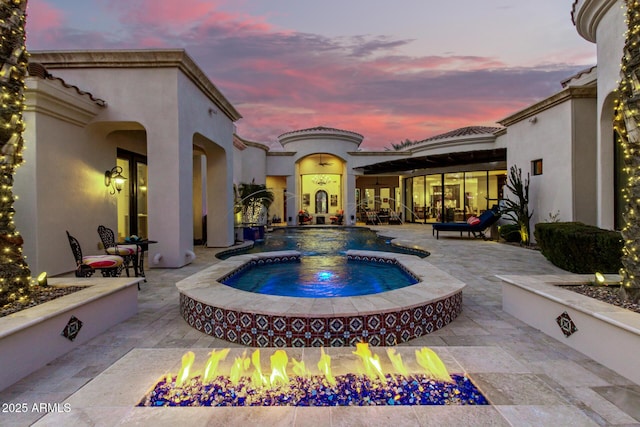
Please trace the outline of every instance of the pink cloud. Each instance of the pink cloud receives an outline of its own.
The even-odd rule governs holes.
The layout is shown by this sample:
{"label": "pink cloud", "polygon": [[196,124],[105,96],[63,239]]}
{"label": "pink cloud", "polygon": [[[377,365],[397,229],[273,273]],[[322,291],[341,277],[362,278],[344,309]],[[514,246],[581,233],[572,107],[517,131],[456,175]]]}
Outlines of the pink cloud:
{"label": "pink cloud", "polygon": [[159,26],[184,31],[193,26],[200,26],[200,28],[206,28],[212,25],[223,26],[236,31],[271,31],[271,26],[264,22],[262,18],[244,14],[223,12],[218,9],[222,1],[208,0],[111,0],[104,2],[110,9],[119,14],[123,23],[135,25],[154,27]]}
{"label": "pink cloud", "polygon": [[57,33],[64,23],[64,14],[44,0],[40,0],[35,8],[32,3],[28,3],[26,26],[28,40],[34,39],[39,43],[45,44],[52,41],[57,37]]}
{"label": "pink cloud", "polygon": [[118,17],[118,34],[90,30],[56,29],[62,25],[62,16],[51,8],[39,8],[40,18],[36,17],[32,22],[36,34],[53,34],[52,39],[36,38],[38,48],[49,46],[78,49],[101,48],[184,47],[215,84],[244,117],[238,124],[239,135],[260,142],[274,141],[278,135],[291,130],[321,125],[351,130],[365,135],[363,148],[381,148],[406,139],[419,140],[460,127],[474,125],[494,125],[496,121],[560,89],[560,82],[582,68],[557,59],[546,64],[517,69],[509,68],[497,58],[466,55],[429,55],[413,57],[398,55],[398,47],[410,42],[388,36],[331,37],[276,29],[259,16],[223,12],[223,0],[99,0],[110,13],[105,15]]}

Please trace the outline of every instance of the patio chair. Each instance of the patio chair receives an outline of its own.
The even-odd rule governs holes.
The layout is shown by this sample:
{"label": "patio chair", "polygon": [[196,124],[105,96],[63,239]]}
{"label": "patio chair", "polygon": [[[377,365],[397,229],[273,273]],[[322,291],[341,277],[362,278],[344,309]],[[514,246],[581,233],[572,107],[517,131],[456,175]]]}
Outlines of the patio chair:
{"label": "patio chair", "polygon": [[330,218],[331,224],[338,225],[342,225],[344,216],[344,212],[343,210],[339,210],[336,214],[337,215],[330,216]]}
{"label": "patio chair", "polygon": [[366,222],[364,223],[371,225],[379,225],[381,222],[376,212],[372,211],[367,211],[365,212],[366,216]]}
{"label": "patio chair", "polygon": [[393,210],[389,210],[389,218],[388,222],[390,225],[395,224],[397,225],[402,224],[401,213],[399,213]]}
{"label": "patio chair", "polygon": [[83,256],[81,248],[78,240],[66,231],[71,249],[76,262],[76,269],[75,273],[76,277],[91,277],[96,270],[100,270],[104,277],[114,277],[119,276],[123,268],[124,259],[117,255],[93,255]]}
{"label": "patio chair", "polygon": [[312,217],[307,211],[302,210],[298,212],[298,217],[299,225],[311,224],[313,219],[313,215]]}
{"label": "patio chair", "polygon": [[472,233],[474,237],[481,237],[486,240],[485,230],[496,222],[497,222],[500,217],[500,213],[496,204],[491,209],[484,212],[478,217],[471,217],[465,222],[457,222],[435,223],[434,222],[432,232],[438,240],[440,231],[453,231],[460,232],[461,238],[463,232],[467,232],[470,238]]}
{"label": "patio chair", "polygon": [[132,244],[118,245],[115,240],[115,234],[110,228],[100,225],[97,230],[107,254],[110,255],[117,255],[122,257],[124,261],[124,266],[126,270],[127,277],[130,277],[129,267],[135,268],[133,269],[137,274],[136,267],[138,264],[138,257],[140,249],[138,245]]}

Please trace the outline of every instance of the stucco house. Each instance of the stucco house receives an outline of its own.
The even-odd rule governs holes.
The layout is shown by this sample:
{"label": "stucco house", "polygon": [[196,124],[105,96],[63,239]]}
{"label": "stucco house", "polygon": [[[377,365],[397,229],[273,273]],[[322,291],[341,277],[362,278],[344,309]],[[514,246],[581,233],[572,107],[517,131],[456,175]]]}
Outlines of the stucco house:
{"label": "stucco house", "polygon": [[[73,270],[74,264],[64,231],[68,230],[79,239],[86,253],[101,253],[96,227],[101,224],[116,230],[120,239],[133,234],[159,241],[149,247],[150,267],[178,268],[192,261],[194,242],[216,248],[234,245],[234,185],[253,181],[271,188],[275,197],[268,216],[282,225],[298,225],[298,212],[307,210],[316,224],[328,224],[332,216],[342,211],[345,225],[367,220],[371,212],[383,220],[392,212],[411,222],[462,221],[489,208],[503,197],[507,171],[513,164],[530,174],[533,224],[556,214],[562,221],[580,221],[609,229],[621,226],[620,187],[623,177],[612,124],[614,100],[625,28],[622,0],[576,0],[571,13],[579,35],[598,45],[597,65],[559,83],[559,92],[499,121],[495,127],[470,126],[427,138],[399,151],[368,151],[360,147],[366,136],[353,131],[323,126],[289,131],[279,136],[278,147],[246,139],[236,133],[234,124],[241,115],[184,50],[129,50],[32,52],[27,88],[25,164],[18,170],[14,189],[18,197],[15,220],[25,239],[25,252],[32,270],[58,274]],[[120,190],[110,184],[104,172],[121,170],[127,179]]]}

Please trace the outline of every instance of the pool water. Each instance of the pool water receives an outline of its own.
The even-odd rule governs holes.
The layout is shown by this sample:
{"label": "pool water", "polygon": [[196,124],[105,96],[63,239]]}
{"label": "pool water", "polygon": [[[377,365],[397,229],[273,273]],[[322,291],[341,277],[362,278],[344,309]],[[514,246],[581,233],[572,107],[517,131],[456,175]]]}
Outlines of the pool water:
{"label": "pool water", "polygon": [[291,262],[267,264],[251,267],[227,279],[223,283],[238,289],[255,293],[284,296],[312,298],[346,297],[379,293],[401,288],[417,283],[415,279],[400,268],[393,264],[347,260],[346,256],[334,255],[300,257],[300,262]]}
{"label": "pool water", "polygon": [[[302,253],[302,256],[311,256],[345,254],[348,249],[381,251],[410,254],[425,258],[429,253],[422,251],[418,251],[391,245],[389,239],[380,238],[375,232],[365,228],[353,228],[347,227],[325,228],[288,228],[276,229],[272,232],[266,233],[264,241],[255,243],[253,247],[241,253],[255,253],[273,251],[296,250]],[[237,254],[230,252],[222,253],[217,257],[224,259]]]}

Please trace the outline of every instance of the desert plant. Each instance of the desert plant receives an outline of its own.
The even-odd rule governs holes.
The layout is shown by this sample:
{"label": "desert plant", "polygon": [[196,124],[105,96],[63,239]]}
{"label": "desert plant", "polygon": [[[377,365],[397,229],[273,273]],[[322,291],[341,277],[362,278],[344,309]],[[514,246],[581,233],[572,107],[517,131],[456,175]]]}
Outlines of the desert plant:
{"label": "desert plant", "polygon": [[520,226],[515,223],[509,223],[500,226],[499,231],[500,237],[506,241],[506,242],[519,243],[521,242]]}
{"label": "desert plant", "polygon": [[265,225],[267,221],[267,212],[274,199],[273,193],[263,184],[256,184],[253,179],[251,183],[242,183],[237,187],[236,200],[236,206],[242,213],[242,223],[247,224]]}
{"label": "desert plant", "polygon": [[510,169],[508,180],[506,185],[508,190],[515,196],[515,199],[503,199],[501,210],[502,215],[511,220],[519,226],[520,238],[522,244],[528,245],[530,241],[530,220],[533,214],[533,210],[530,214],[528,207],[529,197],[529,173],[525,181],[522,180],[522,170],[514,165]]}

